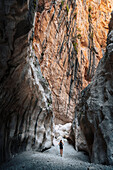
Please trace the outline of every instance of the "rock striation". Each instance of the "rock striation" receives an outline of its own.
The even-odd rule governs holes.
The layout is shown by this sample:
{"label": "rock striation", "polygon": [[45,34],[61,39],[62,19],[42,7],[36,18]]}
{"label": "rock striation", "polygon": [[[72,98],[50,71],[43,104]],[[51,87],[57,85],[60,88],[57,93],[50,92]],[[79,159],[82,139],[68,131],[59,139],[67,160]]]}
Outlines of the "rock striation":
{"label": "rock striation", "polygon": [[79,95],[82,90],[90,83],[92,78],[94,75],[98,63],[102,57],[105,52],[106,45],[106,41],[108,30],[108,25],[110,17],[111,10],[113,6],[113,1],[107,0],[103,0],[99,1],[95,0],[49,0],[50,1],[44,0],[43,1],[39,0],[39,5],[38,5],[35,29],[34,48],[36,52],[36,56],[38,57],[41,68],[42,74],[47,80],[49,84],[50,88],[52,92],[53,110],[55,114],[55,122],[56,124],[60,123],[64,124],[68,122],[72,121],[75,113],[75,106]]}
{"label": "rock striation", "polygon": [[37,150],[43,150],[51,147],[53,135],[52,136],[53,126],[53,121],[52,102],[50,90],[47,82],[42,75],[41,72],[38,60],[34,53],[32,45],[34,32],[33,27],[35,16],[36,1],[31,0],[27,2],[23,0],[13,0],[9,1],[5,0],[0,2],[0,163],[10,157],[14,154],[21,151],[34,149]]}
{"label": "rock striation", "polygon": [[89,154],[92,162],[96,163],[109,164],[113,165],[113,11],[111,14],[111,19],[109,25],[109,31],[107,39],[107,45],[106,52],[104,56],[99,63],[95,75],[92,80],[90,84],[82,91],[81,97],[78,105],[76,109],[80,120],[80,125],[85,137],[88,147]]}

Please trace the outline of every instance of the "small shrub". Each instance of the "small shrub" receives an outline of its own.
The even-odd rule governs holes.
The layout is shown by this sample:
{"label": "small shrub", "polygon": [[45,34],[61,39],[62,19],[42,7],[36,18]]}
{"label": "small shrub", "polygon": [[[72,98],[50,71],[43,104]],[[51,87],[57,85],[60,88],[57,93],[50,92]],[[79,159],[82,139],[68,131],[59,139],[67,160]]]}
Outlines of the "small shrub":
{"label": "small shrub", "polygon": [[78,46],[78,43],[77,42],[73,42],[74,45],[75,43],[75,46]]}
{"label": "small shrub", "polygon": [[78,48],[77,50],[78,44],[77,42],[73,42],[73,46],[77,54],[78,54]]}
{"label": "small shrub", "polygon": [[64,1],[62,0],[61,3],[62,7],[64,5]]}
{"label": "small shrub", "polygon": [[77,16],[77,11],[74,15],[75,20]]}
{"label": "small shrub", "polygon": [[91,14],[90,14],[88,16],[91,20]]}
{"label": "small shrub", "polygon": [[91,12],[91,6],[89,6],[88,11]]}
{"label": "small shrub", "polygon": [[69,12],[69,7],[70,6],[66,5],[67,15]]}
{"label": "small shrub", "polygon": [[77,37],[79,39],[81,39],[81,34],[78,34]]}
{"label": "small shrub", "polygon": [[36,0],[33,0],[33,3],[35,9],[36,7]]}

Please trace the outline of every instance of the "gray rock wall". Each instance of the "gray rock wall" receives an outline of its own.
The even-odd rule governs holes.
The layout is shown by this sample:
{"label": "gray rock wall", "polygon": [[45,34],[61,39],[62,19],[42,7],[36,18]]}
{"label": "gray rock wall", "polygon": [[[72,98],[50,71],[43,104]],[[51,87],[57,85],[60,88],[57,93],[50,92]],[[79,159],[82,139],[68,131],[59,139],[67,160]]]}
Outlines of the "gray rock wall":
{"label": "gray rock wall", "polygon": [[39,64],[38,60],[35,56],[32,46],[33,35],[34,33],[33,28],[33,24],[35,19],[35,15],[36,1],[32,0],[28,1],[22,0],[11,0],[9,1],[5,0],[0,2],[0,162],[4,161],[10,157],[14,154],[20,151],[33,149],[38,150],[42,150],[51,147],[52,143],[53,115],[52,108],[51,103],[52,105],[51,95],[47,81],[44,78],[41,73]]}
{"label": "gray rock wall", "polygon": [[83,132],[85,136],[87,143],[90,157],[92,162],[96,163],[109,164],[113,165],[113,11],[111,15],[111,20],[109,24],[109,32],[107,40],[107,44],[106,53],[104,57],[101,60],[97,68],[96,74],[90,84],[82,92],[82,94],[78,105],[76,109],[79,117],[80,119],[80,125]]}

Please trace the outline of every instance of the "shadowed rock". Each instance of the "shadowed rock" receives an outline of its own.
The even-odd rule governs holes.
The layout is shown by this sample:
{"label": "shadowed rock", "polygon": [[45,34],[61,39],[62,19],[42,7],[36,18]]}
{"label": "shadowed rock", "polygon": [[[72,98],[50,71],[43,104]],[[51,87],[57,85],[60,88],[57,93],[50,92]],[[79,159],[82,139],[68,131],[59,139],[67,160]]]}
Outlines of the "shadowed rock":
{"label": "shadowed rock", "polygon": [[10,1],[5,0],[0,2],[0,15],[3,17],[0,17],[0,162],[1,162],[9,158],[11,155],[20,151],[33,149],[38,150],[42,150],[51,147],[52,143],[53,116],[51,104],[52,104],[51,95],[47,81],[42,76],[38,60],[35,56],[32,46],[33,35],[34,33],[33,28],[33,23],[35,19],[35,15],[36,1],[30,0],[28,5],[28,2],[23,0],[19,1],[14,0]]}
{"label": "shadowed rock", "polygon": [[82,91],[82,92],[79,104],[77,107],[79,117],[81,121],[80,122],[81,128],[85,136],[87,142],[89,153],[91,160],[91,162],[97,163],[108,164],[112,164],[113,166],[113,13],[112,11],[111,18],[109,25],[109,32],[107,40],[107,44],[106,53],[104,57],[101,60],[97,68],[96,73],[90,85]]}

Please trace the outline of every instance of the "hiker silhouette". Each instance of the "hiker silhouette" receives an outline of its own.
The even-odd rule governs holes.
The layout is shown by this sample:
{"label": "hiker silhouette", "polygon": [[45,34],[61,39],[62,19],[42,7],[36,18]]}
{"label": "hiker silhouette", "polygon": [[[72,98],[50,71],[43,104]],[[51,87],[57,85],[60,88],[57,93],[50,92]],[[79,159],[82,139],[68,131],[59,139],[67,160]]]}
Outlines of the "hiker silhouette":
{"label": "hiker silhouette", "polygon": [[63,144],[62,140],[60,140],[59,144],[60,150],[60,154],[62,158],[63,152],[63,148],[64,142]]}

